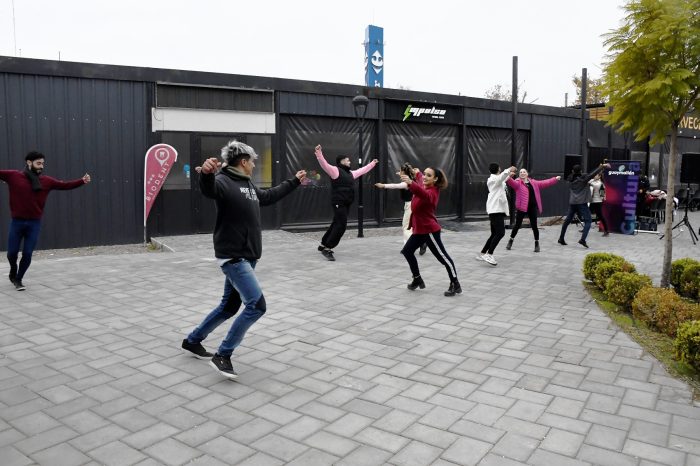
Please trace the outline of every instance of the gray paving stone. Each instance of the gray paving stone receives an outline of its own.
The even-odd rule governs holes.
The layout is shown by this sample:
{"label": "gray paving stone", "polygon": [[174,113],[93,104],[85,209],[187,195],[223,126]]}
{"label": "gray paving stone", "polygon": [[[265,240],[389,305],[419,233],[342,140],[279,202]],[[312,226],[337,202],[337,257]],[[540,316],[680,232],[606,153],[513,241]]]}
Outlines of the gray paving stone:
{"label": "gray paving stone", "polygon": [[630,455],[633,454],[636,456],[665,464],[672,465],[683,464],[685,460],[685,453],[680,451],[674,450],[645,443],[634,440],[628,439],[624,445],[623,452]]}
{"label": "gray paving stone", "polygon": [[441,456],[444,459],[453,463],[463,465],[477,465],[485,455],[491,450],[492,446],[491,444],[470,438],[460,438],[451,445]]}
{"label": "gray paving stone", "polygon": [[185,464],[202,455],[200,451],[190,447],[183,443],[171,438],[168,438],[144,449],[143,452],[163,463],[169,465],[178,465]]}
{"label": "gray paving stone", "polygon": [[590,445],[616,451],[621,451],[627,436],[627,432],[617,429],[600,425],[593,425],[590,429],[586,438],[585,442]]}
{"label": "gray paving stone", "polygon": [[125,444],[118,441],[115,441],[102,446],[89,452],[89,455],[94,458],[102,464],[112,466],[132,465],[146,458],[146,456]]}
{"label": "gray paving stone", "polygon": [[352,440],[326,432],[321,431],[304,440],[304,443],[310,446],[327,452],[340,457],[345,456],[358,447],[358,443]]}
{"label": "gray paving stone", "polygon": [[392,464],[399,466],[413,466],[430,465],[439,457],[443,450],[421,442],[412,441],[400,451],[389,460]]}
{"label": "gray paving stone", "polygon": [[545,439],[541,443],[541,447],[547,450],[567,456],[574,457],[578,451],[584,439],[583,435],[552,428],[548,433]]}
{"label": "gray paving stone", "polygon": [[498,455],[519,461],[524,461],[528,459],[532,453],[538,446],[540,442],[537,440],[530,437],[512,433],[505,433],[491,451],[493,454]]}
{"label": "gray paving stone", "polygon": [[254,455],[257,451],[225,437],[217,437],[198,446],[198,449],[221,461],[225,464],[237,464]]}
{"label": "gray paving stone", "polygon": [[3,465],[10,466],[23,466],[33,464],[33,460],[26,456],[11,446],[0,447],[0,456],[3,460]]}
{"label": "gray paving stone", "polygon": [[636,466],[638,463],[637,455],[629,455],[584,444],[579,451],[578,458],[581,460],[592,464],[604,466]]}

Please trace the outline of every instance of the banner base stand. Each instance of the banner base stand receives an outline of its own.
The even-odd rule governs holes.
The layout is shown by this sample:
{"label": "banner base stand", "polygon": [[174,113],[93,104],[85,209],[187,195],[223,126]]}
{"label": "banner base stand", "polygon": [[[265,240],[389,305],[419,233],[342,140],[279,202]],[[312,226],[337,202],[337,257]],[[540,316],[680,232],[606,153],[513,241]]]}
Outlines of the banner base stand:
{"label": "banner base stand", "polygon": [[634,232],[635,234],[642,233],[646,233],[659,235],[663,233],[660,231],[643,230],[635,229]]}

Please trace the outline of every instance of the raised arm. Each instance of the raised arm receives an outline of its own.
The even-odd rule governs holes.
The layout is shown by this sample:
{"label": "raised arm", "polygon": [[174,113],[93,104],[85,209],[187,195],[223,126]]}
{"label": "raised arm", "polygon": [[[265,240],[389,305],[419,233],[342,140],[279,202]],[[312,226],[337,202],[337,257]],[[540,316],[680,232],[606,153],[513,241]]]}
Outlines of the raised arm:
{"label": "raised arm", "polygon": [[338,168],[329,164],[325,159],[323,155],[321,146],[317,145],[315,149],[315,155],[321,167],[325,173],[329,175],[332,180],[338,178],[339,174]]}

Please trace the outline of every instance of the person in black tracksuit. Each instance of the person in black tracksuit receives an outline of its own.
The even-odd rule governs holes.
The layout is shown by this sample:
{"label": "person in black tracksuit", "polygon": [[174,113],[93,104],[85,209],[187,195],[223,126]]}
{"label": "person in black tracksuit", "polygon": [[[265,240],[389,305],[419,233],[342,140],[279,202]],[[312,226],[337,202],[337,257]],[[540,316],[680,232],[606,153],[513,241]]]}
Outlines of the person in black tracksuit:
{"label": "person in black tracksuit", "polygon": [[[266,311],[266,302],[255,274],[255,267],[262,253],[260,206],[273,204],[294,190],[305,176],[305,170],[298,171],[294,177],[273,188],[259,189],[251,180],[257,154],[251,147],[237,141],[231,141],[222,150],[222,158],[227,162],[223,166],[214,158],[209,158],[203,163],[199,182],[203,196],[216,200],[217,214],[213,238],[216,259],[225,276],[224,292],[220,304],[182,341],[182,348],[199,358],[211,358],[210,364],[221,374],[228,378],[237,378],[230,359],[234,350],[242,341],[247,331]],[[233,322],[214,356],[200,344],[214,329],[237,313],[243,303],[244,309]]]}
{"label": "person in black tracksuit", "polygon": [[331,201],[334,213],[332,222],[322,239],[318,249],[329,261],[335,261],[333,250],[339,243],[346,229],[349,209],[353,202],[355,193],[354,180],[373,169],[379,160],[375,159],[368,164],[356,170],[350,170],[351,162],[348,156],[336,156],[336,166],[328,164],[323,155],[321,146],[317,145],[315,149],[315,155],[321,167],[331,178]]}

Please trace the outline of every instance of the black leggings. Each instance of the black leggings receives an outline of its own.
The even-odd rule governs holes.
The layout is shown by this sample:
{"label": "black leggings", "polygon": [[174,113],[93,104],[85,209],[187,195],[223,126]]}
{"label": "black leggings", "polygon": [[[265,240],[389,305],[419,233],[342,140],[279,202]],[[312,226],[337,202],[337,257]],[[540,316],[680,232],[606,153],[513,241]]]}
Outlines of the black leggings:
{"label": "black leggings", "polygon": [[324,247],[331,249],[335,248],[339,243],[346,230],[348,217],[349,205],[343,204],[333,204],[334,216],[331,224],[322,238],[321,243]]}
{"label": "black leggings", "polygon": [[405,244],[401,252],[407,260],[413,276],[416,277],[420,275],[417,259],[415,257],[415,252],[421,245],[426,244],[431,252],[440,263],[444,265],[451,281],[457,279],[457,272],[453,261],[447,253],[441,240],[440,231],[428,234],[412,234]]}
{"label": "black leggings", "polygon": [[496,247],[505,234],[505,226],[504,221],[506,213],[495,213],[489,214],[491,234],[481,251],[482,254],[488,253],[489,254],[493,254]]}
{"label": "black leggings", "polygon": [[602,203],[598,202],[594,203],[593,202],[589,204],[592,214],[593,212],[596,216],[596,221],[600,221],[603,224],[604,232],[608,232],[608,227],[605,219],[602,213]]}
{"label": "black leggings", "polygon": [[512,230],[510,237],[512,239],[514,239],[522,225],[522,222],[525,215],[529,218],[535,241],[539,241],[539,231],[537,225],[537,212],[535,209],[531,209],[526,212],[517,210],[516,215],[516,221],[515,225]]}

